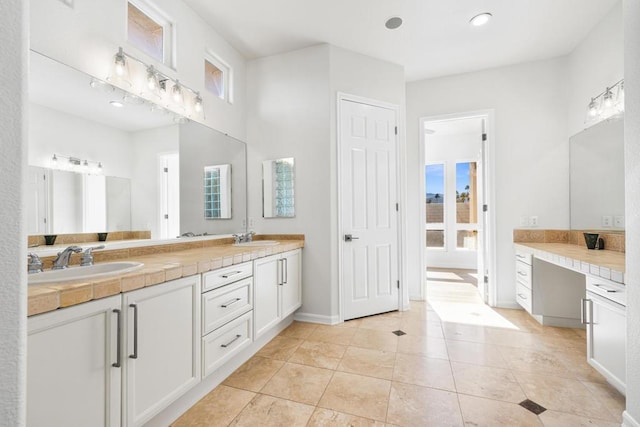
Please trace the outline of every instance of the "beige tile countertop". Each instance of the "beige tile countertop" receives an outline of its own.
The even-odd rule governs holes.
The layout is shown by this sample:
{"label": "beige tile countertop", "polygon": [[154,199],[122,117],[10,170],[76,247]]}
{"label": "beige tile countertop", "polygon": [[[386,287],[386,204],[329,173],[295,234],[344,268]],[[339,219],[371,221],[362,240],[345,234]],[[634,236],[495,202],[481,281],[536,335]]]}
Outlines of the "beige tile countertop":
{"label": "beige tile countertop", "polygon": [[229,243],[225,244],[170,251],[166,248],[150,247],[143,254],[119,259],[144,263],[144,267],[136,272],[88,281],[32,285],[28,287],[28,315],[30,316],[130,291],[205,272],[267,256],[304,247],[304,236],[268,236],[272,240],[278,240],[280,244],[273,246],[253,246],[249,247],[235,246]]}
{"label": "beige tile countertop", "polygon": [[625,258],[625,254],[621,252],[606,250],[589,250],[585,246],[565,243],[522,243],[515,243],[515,248],[531,253],[538,258],[580,272],[600,277],[624,284]]}

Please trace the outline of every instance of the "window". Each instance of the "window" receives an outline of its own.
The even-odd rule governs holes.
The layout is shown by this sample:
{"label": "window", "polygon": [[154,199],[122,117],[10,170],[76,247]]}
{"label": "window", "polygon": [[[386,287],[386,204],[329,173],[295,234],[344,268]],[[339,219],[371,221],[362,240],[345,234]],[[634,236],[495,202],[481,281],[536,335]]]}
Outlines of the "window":
{"label": "window", "polygon": [[426,235],[428,248],[445,248],[445,242],[444,226],[445,220],[445,166],[442,162],[437,164],[429,164],[425,166],[426,210]]}
{"label": "window", "polygon": [[173,26],[169,20],[159,11],[147,3],[141,0],[138,0],[134,2],[128,1],[128,32],[127,36],[129,43],[151,57],[166,65],[173,66],[172,59],[172,48]]}
{"label": "window", "polygon": [[207,166],[204,169],[204,215],[205,219],[226,219],[231,218],[231,165],[227,164],[223,165]]}
{"label": "window", "polygon": [[212,93],[219,98],[231,102],[231,74],[230,67],[210,52],[204,60],[204,78],[206,90]]}
{"label": "window", "polygon": [[477,176],[477,162],[459,162],[455,164],[456,170],[456,207],[457,249],[477,250],[478,211]]}

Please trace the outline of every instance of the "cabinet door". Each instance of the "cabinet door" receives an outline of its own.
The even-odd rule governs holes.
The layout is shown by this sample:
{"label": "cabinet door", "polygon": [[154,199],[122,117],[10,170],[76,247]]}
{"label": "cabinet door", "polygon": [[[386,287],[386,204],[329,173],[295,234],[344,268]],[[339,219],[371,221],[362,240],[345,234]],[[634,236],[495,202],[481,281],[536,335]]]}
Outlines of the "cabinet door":
{"label": "cabinet door", "polygon": [[274,255],[254,261],[254,339],[258,338],[266,331],[276,324],[280,319],[279,315],[280,311],[279,304],[280,262],[280,255]]}
{"label": "cabinet door", "polygon": [[121,302],[120,296],[115,296],[28,318],[27,363],[27,422],[29,426],[120,426],[121,368],[117,366],[118,319]]}
{"label": "cabinet door", "polygon": [[126,387],[123,391],[124,417],[126,426],[140,426],[200,381],[200,344],[201,340],[200,317],[200,276],[192,276],[132,292],[123,295],[123,310],[126,314],[125,342],[126,372]]}
{"label": "cabinet door", "polygon": [[281,283],[281,306],[282,308],[281,317],[285,317],[296,311],[301,305],[301,250],[290,251],[282,255],[282,263],[283,273]]}
{"label": "cabinet door", "polygon": [[625,361],[626,325],[626,312],[624,307],[613,302],[609,302],[591,293],[587,294],[587,302],[590,306],[587,330],[587,355],[589,363],[623,394],[625,393],[626,369]]}

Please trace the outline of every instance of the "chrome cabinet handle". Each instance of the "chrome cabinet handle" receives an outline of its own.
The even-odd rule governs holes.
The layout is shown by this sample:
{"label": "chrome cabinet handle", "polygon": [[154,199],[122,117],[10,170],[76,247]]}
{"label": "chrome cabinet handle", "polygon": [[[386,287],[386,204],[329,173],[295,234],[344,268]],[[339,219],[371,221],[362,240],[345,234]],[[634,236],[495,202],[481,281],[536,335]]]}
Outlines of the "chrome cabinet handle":
{"label": "chrome cabinet handle", "polygon": [[112,367],[119,368],[121,367],[121,309],[113,309],[111,312],[116,313],[117,319],[117,330],[116,337],[117,335],[116,349],[117,355],[116,362],[112,363]]}
{"label": "chrome cabinet handle", "polygon": [[232,300],[221,305],[220,307],[223,308],[227,308],[232,305],[240,301],[242,299],[240,298],[236,298]]}
{"label": "chrome cabinet handle", "polygon": [[287,258],[283,258],[283,274],[285,278],[284,278],[283,282],[284,284],[288,284],[288,260]]}
{"label": "chrome cabinet handle", "polygon": [[278,285],[283,286],[284,284],[284,280],[283,263],[283,259],[278,259],[278,270],[279,276],[278,281]]}
{"label": "chrome cabinet handle", "polygon": [[242,271],[236,271],[234,272],[229,273],[219,276],[226,279],[242,273]]}
{"label": "chrome cabinet handle", "polygon": [[523,255],[520,254],[516,254],[516,257],[520,259],[526,259],[527,257]]}
{"label": "chrome cabinet handle", "polygon": [[136,304],[130,304],[129,307],[134,309],[134,328],[133,333],[134,341],[133,345],[134,347],[133,354],[129,355],[129,358],[133,359],[137,359],[138,357],[138,309]]}
{"label": "chrome cabinet handle", "polygon": [[587,303],[590,303],[591,307],[591,311],[593,307],[592,304],[592,300],[586,298],[582,298],[581,301],[581,323],[585,325],[592,324],[592,321],[588,321],[587,318],[591,319],[592,317],[592,311],[590,316],[588,312],[587,309]]}
{"label": "chrome cabinet handle", "polygon": [[528,274],[526,273],[520,272],[522,271],[517,271],[517,274],[524,277],[528,276]]}
{"label": "chrome cabinet handle", "polygon": [[618,290],[612,289],[610,289],[601,284],[594,284],[594,286],[598,287],[604,290],[609,293],[614,293],[618,292]]}
{"label": "chrome cabinet handle", "polygon": [[518,292],[518,296],[523,299],[528,299],[526,295],[519,293]]}
{"label": "chrome cabinet handle", "polygon": [[234,338],[229,342],[225,344],[221,344],[222,349],[223,348],[226,348],[233,344],[234,342],[238,340],[241,336],[240,334],[236,334],[235,338]]}

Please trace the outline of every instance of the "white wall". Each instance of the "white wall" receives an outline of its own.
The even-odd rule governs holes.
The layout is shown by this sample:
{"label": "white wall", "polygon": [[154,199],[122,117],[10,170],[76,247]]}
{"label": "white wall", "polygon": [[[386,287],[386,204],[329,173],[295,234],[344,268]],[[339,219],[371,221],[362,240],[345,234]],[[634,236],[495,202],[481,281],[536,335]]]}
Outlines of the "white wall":
{"label": "white wall", "polygon": [[[320,45],[305,49],[251,61],[248,65],[247,93],[250,100],[247,117],[248,165],[248,194],[249,216],[254,222],[254,229],[261,233],[304,233],[306,238],[303,260],[303,306],[300,311],[322,316],[323,321],[333,315],[332,302],[337,284],[332,274],[332,266],[335,262],[332,253],[330,220],[332,213],[330,184],[332,179],[331,166],[329,55],[330,49],[328,45]],[[261,183],[262,161],[293,156],[295,160],[295,200],[296,210],[294,218],[262,218],[262,190]]]}
{"label": "white wall", "polygon": [[[40,105],[29,103],[29,130],[28,161],[31,166],[51,167],[51,159],[54,153],[61,155],[102,162],[104,175],[131,178],[132,159],[132,152],[130,133],[95,122]],[[59,159],[60,163],[65,159]]]}
{"label": "white wall", "polygon": [[574,50],[569,56],[569,63],[567,83],[569,89],[568,98],[568,135],[574,135],[585,128],[584,122],[590,98],[594,97],[604,91],[606,87],[612,85],[624,77],[624,48],[622,2],[621,0]]}
{"label": "white wall", "polygon": [[626,243],[627,320],[627,362],[625,426],[640,427],[640,327],[640,261],[640,118],[640,2],[636,0],[624,0],[625,67],[625,133]]}
{"label": "white wall", "polygon": [[27,22],[27,8],[22,0],[3,0],[0,5],[0,63],[3,75],[0,85],[0,145],[2,152],[0,159],[0,250],[0,274],[2,281],[0,290],[0,423],[9,426],[23,426],[26,422],[26,321],[27,312],[26,257],[26,234],[23,192],[23,186],[26,181],[27,154],[26,150],[27,132],[27,51],[28,47]]}
{"label": "white wall", "polygon": [[[206,124],[240,139],[245,138],[245,59],[193,11],[181,1],[171,0],[153,0],[154,4],[176,22],[176,52],[177,67],[174,71],[152,59],[126,42],[126,1],[83,0],[71,2],[74,6],[67,6],[63,1],[31,0],[31,48],[87,73],[103,79],[108,76],[116,49],[121,46],[129,53],[149,64],[153,63],[159,70],[174,78],[179,78],[182,83],[201,92],[204,99]],[[232,104],[218,98],[204,89],[204,53],[210,49],[233,68],[233,85],[234,100]]]}
{"label": "white wall", "polygon": [[[512,230],[519,227],[519,216],[538,215],[540,228],[569,228],[569,168],[566,108],[567,99],[566,78],[566,59],[554,59],[429,80],[407,83],[407,186],[410,214],[408,225],[413,247],[419,247],[418,235],[422,222],[419,216],[419,205],[424,199],[419,193],[419,183],[422,178],[422,160],[419,155],[419,118],[424,117],[491,109],[495,111],[495,132],[490,137],[495,158],[494,194],[495,206],[489,206],[496,217],[496,256],[498,261],[497,272],[489,272],[497,287],[497,305],[515,306],[514,267],[513,262],[504,262],[513,258]],[[412,289],[411,295],[419,295],[418,290]],[[419,280],[411,283],[418,287]]]}
{"label": "white wall", "polygon": [[132,230],[150,230],[152,239],[160,238],[159,221],[159,163],[158,155],[178,152],[178,125],[169,126],[131,133],[131,148],[133,152],[131,162],[131,170]]}

